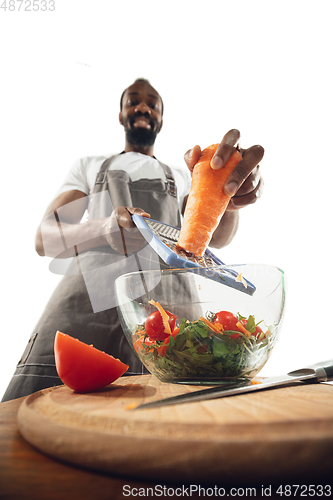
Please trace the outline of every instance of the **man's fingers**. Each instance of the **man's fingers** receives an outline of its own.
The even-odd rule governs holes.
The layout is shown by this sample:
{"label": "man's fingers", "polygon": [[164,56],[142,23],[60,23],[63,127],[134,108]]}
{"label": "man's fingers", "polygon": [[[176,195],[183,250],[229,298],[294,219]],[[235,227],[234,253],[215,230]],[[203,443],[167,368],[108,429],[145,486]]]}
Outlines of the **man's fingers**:
{"label": "man's fingers", "polygon": [[238,164],[234,170],[230,175],[228,179],[224,188],[225,194],[231,197],[235,195],[240,187],[251,173],[257,166],[263,157],[264,153],[264,150],[262,146],[257,145],[249,148],[244,151],[243,158]]}
{"label": "man's fingers", "polygon": [[239,140],[240,136],[240,132],[236,129],[232,129],[226,133],[218,147],[211,161],[211,167],[214,169],[220,169],[227,161],[230,157],[234,150],[236,144]]}
{"label": "man's fingers", "polygon": [[106,238],[111,247],[119,253],[127,255],[131,252],[140,250],[145,243],[145,241],[140,232],[136,227],[132,220],[132,215],[136,214],[141,215],[146,217],[150,217],[150,214],[139,208],[122,206],[116,208],[112,213],[108,221],[106,228],[108,232]]}
{"label": "man's fingers", "polygon": [[248,176],[237,191],[237,196],[243,196],[255,190],[260,181],[261,177],[260,169],[259,165],[257,165]]}
{"label": "man's fingers", "polygon": [[255,203],[261,196],[263,192],[264,188],[264,182],[261,177],[256,187],[252,191],[240,196],[236,196],[232,197],[227,208],[230,212],[230,210],[237,210],[244,207]]}
{"label": "man's fingers", "polygon": [[113,212],[117,221],[118,225],[123,228],[128,229],[134,228],[136,227],[132,220],[131,215],[138,214],[136,215],[141,215],[145,217],[150,217],[150,214],[146,212],[142,209],[133,207],[117,207]]}
{"label": "man's fingers", "polygon": [[198,161],[200,157],[201,153],[201,149],[199,145],[195,145],[192,149],[189,150],[185,153],[184,158],[186,164],[190,171],[192,171],[194,166]]}

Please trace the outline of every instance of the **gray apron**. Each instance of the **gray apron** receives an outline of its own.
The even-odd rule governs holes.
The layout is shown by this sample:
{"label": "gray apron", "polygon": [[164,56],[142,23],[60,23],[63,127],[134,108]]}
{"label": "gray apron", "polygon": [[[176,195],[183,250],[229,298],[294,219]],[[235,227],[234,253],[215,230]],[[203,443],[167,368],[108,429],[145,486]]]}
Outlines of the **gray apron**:
{"label": "gray apron", "polygon": [[[54,357],[54,339],[57,329],[112,355],[130,366],[125,375],[143,374],[148,373],[136,356],[126,340],[119,322],[114,293],[114,280],[120,275],[127,272],[165,267],[151,247],[146,245],[134,255],[120,255],[108,246],[95,249],[81,254],[77,245],[78,254],[73,260],[64,276],[52,295],[30,338],[2,400],[5,401],[28,395],[39,390],[62,384],[57,374]],[[108,217],[116,206],[140,207],[149,213],[152,218],[179,227],[181,222],[174,179],[170,168],[160,162],[167,180],[157,179],[142,179],[132,182],[125,170],[107,170],[114,156],[103,163],[96,179],[93,194],[89,196],[88,214],[89,218]]]}

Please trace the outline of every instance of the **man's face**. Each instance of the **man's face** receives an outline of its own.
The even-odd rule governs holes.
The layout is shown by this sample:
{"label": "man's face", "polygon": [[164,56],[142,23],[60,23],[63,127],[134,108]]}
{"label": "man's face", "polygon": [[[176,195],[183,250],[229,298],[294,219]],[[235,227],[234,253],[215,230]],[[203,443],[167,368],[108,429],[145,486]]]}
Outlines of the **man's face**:
{"label": "man's face", "polygon": [[153,145],[157,135],[161,129],[163,121],[162,118],[162,102],[159,95],[150,85],[145,82],[137,82],[129,87],[124,94],[122,102],[122,110],[119,115],[119,121],[124,127],[127,141],[134,146],[145,147]]}

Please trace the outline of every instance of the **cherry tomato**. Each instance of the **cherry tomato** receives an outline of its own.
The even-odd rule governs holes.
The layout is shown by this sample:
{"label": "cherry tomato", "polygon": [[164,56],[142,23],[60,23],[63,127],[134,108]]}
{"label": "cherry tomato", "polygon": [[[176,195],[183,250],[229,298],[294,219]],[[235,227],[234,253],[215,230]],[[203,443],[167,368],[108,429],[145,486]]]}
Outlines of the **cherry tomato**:
{"label": "cherry tomato", "polygon": [[[150,314],[145,323],[145,330],[150,339],[157,340],[163,340],[170,336],[164,331],[164,327],[161,315],[159,311],[156,311]],[[171,332],[174,330],[177,317],[168,311],[164,311],[170,316],[168,321],[170,326]]]}
{"label": "cherry tomato", "polygon": [[263,330],[258,326],[257,325],[255,331],[254,335],[257,339],[263,332]]}
{"label": "cherry tomato", "polygon": [[[255,331],[255,332],[251,334],[257,338],[259,337],[262,332],[263,334],[263,330],[259,327],[261,326],[256,326]],[[243,319],[241,322],[244,326],[246,325],[247,321],[247,319]]]}
{"label": "cherry tomato", "polygon": [[[224,330],[234,330],[239,331],[239,330],[236,325],[238,321],[237,317],[230,312],[226,311],[221,311],[217,313],[214,320],[214,323],[219,323],[223,325]],[[230,337],[236,339],[241,337],[241,335],[236,333],[235,333],[230,336]]]}

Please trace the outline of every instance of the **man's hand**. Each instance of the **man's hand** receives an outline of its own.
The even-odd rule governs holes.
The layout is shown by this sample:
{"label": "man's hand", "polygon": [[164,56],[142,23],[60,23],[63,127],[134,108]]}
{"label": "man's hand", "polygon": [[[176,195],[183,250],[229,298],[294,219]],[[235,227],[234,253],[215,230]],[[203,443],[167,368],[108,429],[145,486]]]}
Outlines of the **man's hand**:
{"label": "man's hand", "polygon": [[119,206],[115,209],[104,225],[105,231],[105,236],[108,243],[114,250],[121,254],[127,255],[141,249],[146,242],[132,220],[131,215],[136,214],[141,215],[146,217],[150,217],[150,214],[139,208]]}
{"label": "man's hand", "polygon": [[[227,211],[237,210],[255,202],[261,196],[263,189],[263,182],[259,167],[259,163],[263,157],[264,153],[262,146],[257,145],[246,149],[240,149],[243,158],[238,164],[228,179],[223,190],[231,199],[227,207]],[[218,170],[223,166],[232,154],[240,137],[240,132],[235,129],[231,129],[223,138],[217,149],[215,154],[211,161],[211,168]],[[185,154],[184,159],[191,172],[201,156],[201,148],[197,145]]]}

